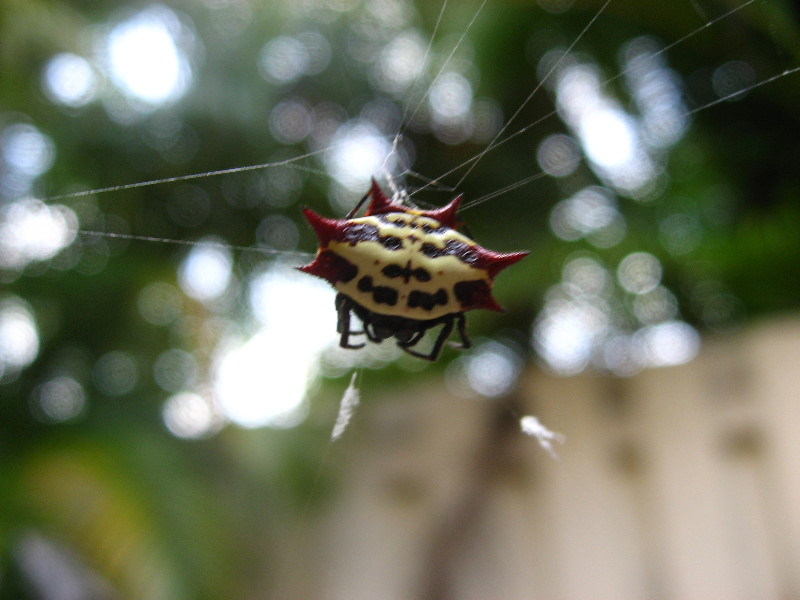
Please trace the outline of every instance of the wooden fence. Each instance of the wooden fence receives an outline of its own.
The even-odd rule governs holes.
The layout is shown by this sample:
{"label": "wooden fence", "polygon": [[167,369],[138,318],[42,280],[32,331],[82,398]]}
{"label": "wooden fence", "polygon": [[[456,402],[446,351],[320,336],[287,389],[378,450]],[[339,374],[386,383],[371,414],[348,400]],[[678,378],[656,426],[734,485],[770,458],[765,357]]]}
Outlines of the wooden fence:
{"label": "wooden fence", "polygon": [[[765,322],[723,339],[707,339],[698,358],[684,366],[648,370],[629,378],[586,376],[560,378],[530,367],[516,393],[502,402],[452,397],[443,384],[417,384],[380,400],[370,399],[368,389],[351,430],[331,449],[330,469],[342,468],[344,480],[324,514],[309,517],[298,542],[302,549],[282,575],[281,597],[340,600],[643,600],[756,600],[800,598],[800,319]],[[529,413],[567,437],[555,461],[534,440],[519,434],[518,417]]]}

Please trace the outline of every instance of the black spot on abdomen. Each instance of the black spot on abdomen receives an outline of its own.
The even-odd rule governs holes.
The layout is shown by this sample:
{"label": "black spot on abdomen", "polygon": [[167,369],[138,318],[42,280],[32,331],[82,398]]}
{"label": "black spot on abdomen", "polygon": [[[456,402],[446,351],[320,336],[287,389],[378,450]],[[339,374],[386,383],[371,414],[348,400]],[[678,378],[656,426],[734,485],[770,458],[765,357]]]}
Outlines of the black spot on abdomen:
{"label": "black spot on abdomen", "polygon": [[340,255],[330,250],[323,250],[317,258],[319,274],[333,283],[341,282],[347,283],[355,278],[358,273],[358,267]]}
{"label": "black spot on abdomen", "polygon": [[474,265],[478,258],[478,254],[474,251],[473,247],[466,243],[458,240],[448,240],[445,245],[445,253],[454,256],[463,262],[470,265]]}
{"label": "black spot on abdomen", "polygon": [[373,299],[378,304],[385,304],[393,306],[397,304],[398,296],[398,292],[396,289],[386,286],[378,286],[373,289]]}
{"label": "black spot on abdomen", "polygon": [[428,242],[426,242],[421,245],[420,251],[426,256],[430,258],[436,258],[444,255],[446,251],[442,248],[440,248],[433,244]]}
{"label": "black spot on abdomen", "polygon": [[383,245],[387,250],[392,251],[396,251],[402,249],[402,239],[396,236],[387,235],[379,237],[377,241]]}
{"label": "black spot on abdomen", "polygon": [[392,306],[397,305],[398,295],[398,291],[393,288],[386,286],[374,286],[372,276],[363,276],[358,282],[357,286],[358,290],[364,293],[372,293],[373,299],[376,304],[386,304]]}
{"label": "black spot on abdomen", "polygon": [[389,278],[396,278],[401,276],[405,274],[406,269],[397,264],[389,264],[382,269],[382,273]]}
{"label": "black spot on abdomen", "polygon": [[432,226],[424,223],[421,227],[422,231],[427,234],[442,234],[446,229],[446,227],[440,224],[437,226]]}
{"label": "black spot on abdomen", "polygon": [[371,276],[363,276],[359,281],[357,285],[358,289],[363,292],[369,292],[373,286],[373,282]]}
{"label": "black spot on abdomen", "polygon": [[426,270],[420,267],[413,270],[413,274],[415,278],[419,281],[424,282],[430,281],[431,277],[430,273]]}
{"label": "black spot on abdomen", "polygon": [[412,277],[419,281],[424,282],[430,281],[431,277],[430,273],[423,268],[419,267],[411,270],[410,261],[404,268],[397,264],[389,264],[384,267],[381,272],[388,278],[395,278],[402,277],[407,284]]}
{"label": "black spot on abdomen", "polygon": [[477,261],[479,257],[477,252],[468,244],[459,240],[451,240],[446,241],[444,248],[440,248],[434,244],[427,242],[423,243],[421,247],[421,252],[430,258],[437,258],[443,256],[454,256],[466,264],[473,266]]}
{"label": "black spot on abdomen", "polygon": [[358,243],[363,242],[380,240],[379,231],[377,226],[366,223],[359,223],[355,224],[352,224],[345,228],[344,233],[343,240],[354,246]]}
{"label": "black spot on abdomen", "polygon": [[448,301],[448,296],[444,289],[440,289],[434,294],[415,290],[410,293],[407,304],[409,308],[421,308],[425,310],[430,311],[438,305],[446,305]]}

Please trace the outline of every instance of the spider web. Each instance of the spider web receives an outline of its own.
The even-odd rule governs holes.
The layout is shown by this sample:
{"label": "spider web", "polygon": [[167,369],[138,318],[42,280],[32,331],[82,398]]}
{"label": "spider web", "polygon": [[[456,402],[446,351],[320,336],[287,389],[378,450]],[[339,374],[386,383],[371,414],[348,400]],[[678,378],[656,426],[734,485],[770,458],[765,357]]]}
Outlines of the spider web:
{"label": "spider web", "polygon": [[[613,0],[606,0],[588,20],[583,30],[577,34],[566,49],[556,49],[557,58],[549,70],[531,90],[530,94],[516,107],[485,147],[444,173],[434,177],[426,177],[406,167],[401,170],[399,177],[410,176],[422,179],[426,182],[414,191],[414,195],[428,188],[440,186],[448,190],[460,190],[475,166],[489,153],[524,134],[535,136],[537,126],[558,115],[556,111],[539,116],[532,122],[512,129],[512,125],[518,122],[520,115],[534,96],[543,92],[544,85],[583,37],[593,26]],[[172,184],[206,178],[285,167],[308,172],[321,177],[329,177],[329,173],[303,163],[310,159],[328,154],[337,149],[335,144],[283,160],[183,175],[47,196],[45,201],[55,201],[86,196],[93,196],[158,185]],[[386,138],[392,140],[391,150],[383,161],[384,167],[397,151],[399,142],[407,130],[409,122],[419,113],[435,84],[449,67],[453,57],[467,37],[470,29],[478,19],[488,0],[483,0],[476,8],[436,74],[415,103],[406,103],[399,130],[394,134],[386,132]],[[767,0],[746,0],[710,20],[699,4],[693,0],[690,7],[705,21],[676,40],[653,51],[650,58],[657,58],[690,39],[752,5]],[[744,95],[753,90],[799,72],[800,66],[795,66],[757,81],[741,82],[733,89],[701,105],[686,110],[687,117]],[[546,172],[541,171],[512,182],[497,190],[471,200],[462,206],[462,211],[505,195],[518,188],[547,176]],[[188,245],[205,243],[189,240],[177,240],[141,235],[128,235],[111,232],[76,230],[80,234],[121,238],[158,243],[172,243]],[[440,25],[449,7],[446,0],[442,4],[422,61],[427,60]],[[220,244],[231,249],[281,254],[268,249]],[[630,67],[601,82],[601,86],[608,86],[630,71]],[[444,185],[443,180],[463,170],[456,183]],[[383,173],[375,174],[392,177],[391,171],[384,169]],[[421,77],[413,82],[414,88],[419,88]]]}

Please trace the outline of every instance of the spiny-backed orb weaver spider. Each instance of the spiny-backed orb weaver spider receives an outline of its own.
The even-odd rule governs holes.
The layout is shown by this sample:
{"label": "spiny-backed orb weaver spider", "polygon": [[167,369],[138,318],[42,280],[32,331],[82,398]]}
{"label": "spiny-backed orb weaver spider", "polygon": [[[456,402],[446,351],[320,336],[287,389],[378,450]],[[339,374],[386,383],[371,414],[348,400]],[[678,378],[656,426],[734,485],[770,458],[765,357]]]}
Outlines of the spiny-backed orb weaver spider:
{"label": "spiny-backed orb weaver spider", "polygon": [[[437,360],[445,342],[455,327],[462,342],[453,346],[467,349],[470,345],[465,328],[465,312],[473,309],[504,310],[490,294],[494,278],[500,271],[525,257],[529,252],[498,253],[485,249],[457,230],[456,217],[461,195],[439,210],[418,210],[389,199],[373,179],[371,189],[345,218],[340,220],[325,218],[305,207],[302,211],[318,237],[319,247],[313,261],[299,270],[326,279],[338,292],[335,302],[338,318],[337,330],[342,348],[362,348],[365,344],[351,344],[350,336],[365,334],[368,340],[377,343],[391,337],[396,337],[398,346],[411,355],[431,361]],[[429,329],[440,325],[441,329],[428,355],[413,349]],[[363,322],[364,331],[352,331],[350,327],[351,312]],[[353,218],[367,197],[372,199],[363,217]]]}

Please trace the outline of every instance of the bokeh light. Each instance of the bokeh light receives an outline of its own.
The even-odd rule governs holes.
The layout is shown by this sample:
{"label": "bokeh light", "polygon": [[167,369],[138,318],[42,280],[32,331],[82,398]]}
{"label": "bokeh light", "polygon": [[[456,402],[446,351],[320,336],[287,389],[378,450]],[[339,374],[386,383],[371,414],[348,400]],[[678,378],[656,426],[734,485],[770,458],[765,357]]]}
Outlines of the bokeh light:
{"label": "bokeh light", "polygon": [[590,186],[579,191],[572,196],[556,204],[551,211],[550,220],[551,229],[560,238],[567,241],[575,241],[584,237],[598,247],[612,247],[623,239],[626,231],[624,218],[617,208],[616,198],[612,192],[606,188],[598,186]]}
{"label": "bokeh light", "polygon": [[329,65],[332,53],[331,45],[326,37],[317,31],[306,31],[295,36],[305,48],[307,59],[306,57],[304,73],[309,76],[318,74],[324,71]]}
{"label": "bokeh light", "polygon": [[259,54],[258,67],[261,74],[264,78],[273,83],[282,84],[290,83],[304,75],[312,75],[322,72],[328,65],[331,55],[330,44],[324,36],[317,32],[306,32],[295,36],[282,35],[275,38],[266,43]]}
{"label": "bokeh light", "polygon": [[655,324],[669,320],[677,316],[678,310],[678,303],[674,294],[665,287],[659,285],[651,290],[635,297],[633,303],[633,312],[637,319],[644,324]]}
{"label": "bokeh light", "polygon": [[724,63],[715,69],[712,76],[712,86],[714,91],[718,97],[723,98],[727,101],[739,101],[745,97],[747,91],[741,91],[749,87],[756,81],[754,68],[748,63],[741,60],[734,60]]}
{"label": "bokeh light", "polygon": [[84,410],[86,403],[85,390],[74,378],[67,376],[57,376],[38,386],[34,391],[33,397],[34,405],[34,414],[46,422],[59,423],[70,421],[79,416]]}
{"label": "bokeh light", "polygon": [[341,125],[333,136],[331,142],[331,148],[324,158],[326,167],[331,176],[347,189],[363,193],[367,190],[372,177],[387,170],[391,172],[394,166],[394,158],[390,155],[392,148],[390,141],[370,122],[360,119],[356,119]]}
{"label": "bokeh light", "polygon": [[636,157],[636,130],[633,120],[623,111],[609,107],[601,110],[588,111],[581,120],[579,132],[583,141],[585,150],[588,158],[603,169],[612,172],[619,171],[633,162]]}
{"label": "bokeh light", "polygon": [[456,71],[448,71],[441,74],[431,85],[428,97],[433,133],[442,142],[453,145],[463,143],[474,134],[474,117],[472,109],[474,100],[472,84],[464,75]]}
{"label": "bokeh light", "polygon": [[486,342],[477,346],[464,359],[464,370],[467,382],[471,389],[483,396],[492,398],[503,396],[513,389],[523,365],[523,360],[516,352],[506,345],[496,342]]}
{"label": "bokeh light", "polygon": [[680,365],[690,361],[696,357],[700,347],[700,337],[697,331],[687,323],[679,321],[672,321],[644,328],[637,334],[638,340],[642,347],[645,354],[647,365],[657,367]]}
{"label": "bokeh light", "polygon": [[118,396],[127,394],[135,387],[139,380],[139,367],[136,360],[130,353],[122,351],[113,351],[105,354],[98,359],[94,365],[92,374],[95,386],[103,393],[110,396]]}
{"label": "bokeh light", "polygon": [[609,276],[605,268],[593,257],[582,255],[577,255],[566,262],[562,270],[562,280],[565,286],[577,293],[589,296],[603,296],[608,292]]}
{"label": "bokeh light", "polygon": [[602,181],[620,193],[636,199],[644,199],[651,193],[662,170],[662,150],[678,142],[688,128],[688,118],[677,76],[667,68],[655,42],[651,38],[641,37],[628,42],[622,53],[625,82],[641,116],[632,115],[604,89],[599,67],[583,59],[553,51],[546,53],[540,61],[537,70],[541,79],[554,71],[553,86],[559,114],[576,137],[592,168]]}
{"label": "bokeh light", "polygon": [[574,375],[589,369],[608,371],[620,376],[632,376],[644,368],[671,366],[692,360],[699,350],[700,338],[696,330],[687,323],[677,320],[679,308],[676,296],[661,283],[662,265],[655,256],[645,252],[633,252],[621,260],[616,270],[616,277],[594,256],[581,253],[569,257],[564,263],[561,282],[551,287],[545,296],[545,303],[532,329],[532,345],[548,369],[562,375]]}
{"label": "bokeh light", "polygon": [[262,50],[259,59],[259,68],[262,75],[269,80],[278,83],[288,83],[300,77],[304,72],[309,57],[304,47],[300,41],[290,36],[280,36],[267,43]]}
{"label": "bokeh light", "polygon": [[55,145],[50,137],[29,122],[14,122],[19,115],[12,118],[6,117],[6,121],[12,121],[0,130],[0,205],[32,195],[32,188],[36,179],[48,171],[54,163],[56,154]]}
{"label": "bokeh light", "polygon": [[572,174],[580,164],[581,156],[578,147],[573,138],[563,134],[555,134],[547,137],[541,142],[537,150],[537,161],[542,171],[554,177],[561,178]]}
{"label": "bokeh light", "polygon": [[225,340],[217,350],[214,369],[214,390],[222,411],[233,422],[246,427],[294,425],[305,416],[303,402],[308,388],[315,380],[320,352],[336,342],[336,316],[333,307],[334,294],[328,285],[298,272],[286,265],[279,265],[254,277],[249,284],[249,302],[254,315],[263,326],[249,339]]}
{"label": "bokeh light", "polygon": [[138,296],[137,305],[141,316],[148,322],[154,325],[165,326],[173,322],[181,312],[182,301],[179,289],[173,285],[165,282],[154,282],[142,289]]}
{"label": "bokeh light", "polygon": [[622,50],[622,66],[626,84],[640,114],[638,122],[640,134],[645,144],[656,151],[670,147],[680,140],[689,127],[689,120],[679,76],[666,65],[661,45],[650,37],[643,36],[632,39]]}
{"label": "bokeh light", "polygon": [[42,89],[51,101],[73,108],[85,105],[94,99],[97,91],[97,77],[91,64],[84,58],[71,53],[59,53],[52,57],[45,66],[42,76]]}
{"label": "bokeh light", "polygon": [[194,387],[197,382],[200,372],[199,366],[193,355],[181,349],[173,348],[160,354],[153,365],[153,376],[156,383],[164,390],[170,392],[176,392]]}
{"label": "bokeh light", "polygon": [[295,221],[284,215],[279,214],[275,214],[267,217],[263,220],[259,224],[256,230],[256,243],[261,247],[265,247],[277,250],[289,251],[295,249],[299,242],[299,232]]}
{"label": "bokeh light", "polygon": [[596,348],[608,334],[611,326],[611,319],[608,306],[599,296],[587,297],[581,293],[573,294],[562,286],[557,286],[548,291],[545,306],[533,328],[533,347],[548,366],[558,373],[566,375],[579,373],[588,367]]}
{"label": "bokeh light", "polygon": [[162,410],[162,416],[164,423],[170,432],[177,437],[187,439],[194,439],[206,437],[218,431],[224,421],[213,404],[203,396],[192,392],[180,392],[169,397],[164,404]]}
{"label": "bokeh light", "polygon": [[482,144],[489,144],[501,130],[504,124],[502,108],[499,103],[495,100],[487,98],[479,98],[473,103],[472,116],[473,125],[472,138],[475,143]]}
{"label": "bokeh light", "polygon": [[426,42],[417,30],[411,29],[401,33],[384,46],[379,57],[370,73],[372,81],[376,88],[386,93],[398,96],[404,93],[414,82],[418,82],[420,77],[425,71],[427,67]]}
{"label": "bokeh light", "polygon": [[[302,191],[304,183],[304,180],[300,172],[291,165],[279,165],[270,169],[269,175],[264,183],[263,200],[269,207],[280,208],[286,207],[296,202]],[[280,152],[270,157],[275,162],[286,159],[285,155]]]}
{"label": "bokeh light", "polygon": [[599,366],[604,369],[618,376],[629,377],[637,374],[644,368],[646,361],[641,348],[634,335],[618,332],[606,339],[603,344],[598,359]]}
{"label": "bokeh light", "polygon": [[472,104],[473,96],[472,87],[468,79],[458,72],[445,72],[431,86],[428,99],[434,119],[446,123],[463,119],[469,112]]}
{"label": "bokeh light", "polygon": [[620,285],[627,291],[636,294],[643,294],[652,290],[659,284],[662,274],[662,267],[659,261],[654,255],[644,252],[636,252],[628,255],[620,262],[617,271],[617,275]]}
{"label": "bokeh light", "polygon": [[0,267],[21,269],[33,261],[41,261],[51,258],[75,240],[78,223],[77,217],[72,210],[61,205],[47,205],[36,199],[29,198],[13,202],[0,209]]}
{"label": "bokeh light", "polygon": [[31,178],[37,177],[49,170],[55,159],[55,146],[51,139],[34,126],[26,123],[17,123],[5,127],[0,134],[0,157],[5,168],[24,176]]}
{"label": "bokeh light", "polygon": [[302,141],[311,131],[311,119],[310,110],[306,102],[299,98],[291,98],[280,102],[270,111],[269,124],[271,133],[277,141],[286,144],[296,144]]}
{"label": "bokeh light", "polygon": [[191,83],[192,73],[186,53],[188,32],[175,13],[163,5],[153,5],[112,27],[107,38],[105,52],[111,79],[125,95],[152,107],[177,99],[187,91]]}
{"label": "bokeh light", "polygon": [[209,302],[217,299],[226,291],[231,281],[233,262],[230,249],[214,238],[204,238],[200,243],[192,248],[180,267],[178,277],[180,288],[191,297],[204,302]]}
{"label": "bokeh light", "polygon": [[32,310],[26,302],[15,296],[2,296],[0,300],[0,379],[12,377],[33,362],[38,355],[40,342],[38,329],[35,322]]}

